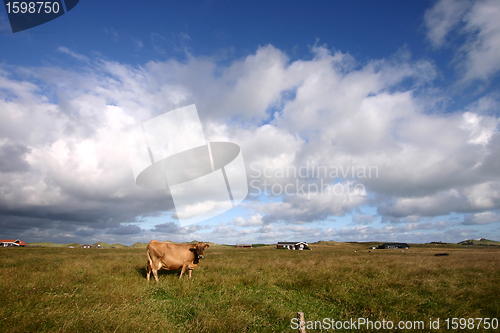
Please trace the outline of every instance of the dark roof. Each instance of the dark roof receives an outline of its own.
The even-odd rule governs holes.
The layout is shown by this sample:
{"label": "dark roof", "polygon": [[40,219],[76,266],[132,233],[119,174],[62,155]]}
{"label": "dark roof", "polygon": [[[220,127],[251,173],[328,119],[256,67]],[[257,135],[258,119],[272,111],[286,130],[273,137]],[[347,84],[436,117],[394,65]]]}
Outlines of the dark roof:
{"label": "dark roof", "polygon": [[404,246],[408,247],[408,245],[409,244],[405,243],[389,242],[387,243],[383,243],[383,246],[387,246],[385,245],[392,246],[390,245],[395,246]]}
{"label": "dark roof", "polygon": [[307,242],[277,242],[278,245],[295,245],[301,243],[307,244]]}

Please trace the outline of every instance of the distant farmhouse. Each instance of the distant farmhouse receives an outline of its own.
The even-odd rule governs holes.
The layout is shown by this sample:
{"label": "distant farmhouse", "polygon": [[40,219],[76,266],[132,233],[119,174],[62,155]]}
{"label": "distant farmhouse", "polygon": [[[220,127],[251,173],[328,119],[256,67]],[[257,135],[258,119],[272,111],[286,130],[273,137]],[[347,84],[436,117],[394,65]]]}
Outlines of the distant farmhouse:
{"label": "distant farmhouse", "polygon": [[0,247],[15,247],[13,246],[19,247],[23,247],[27,246],[27,243],[18,239],[14,239],[16,240],[0,240]]}
{"label": "distant farmhouse", "polygon": [[239,248],[251,248],[253,247],[252,244],[237,244],[236,247]]}
{"label": "distant farmhouse", "polygon": [[380,249],[407,249],[411,247],[406,243],[384,243],[377,248]]}
{"label": "distant farmhouse", "polygon": [[310,250],[307,243],[305,242],[278,242],[276,246],[276,249],[280,249],[297,250]]}

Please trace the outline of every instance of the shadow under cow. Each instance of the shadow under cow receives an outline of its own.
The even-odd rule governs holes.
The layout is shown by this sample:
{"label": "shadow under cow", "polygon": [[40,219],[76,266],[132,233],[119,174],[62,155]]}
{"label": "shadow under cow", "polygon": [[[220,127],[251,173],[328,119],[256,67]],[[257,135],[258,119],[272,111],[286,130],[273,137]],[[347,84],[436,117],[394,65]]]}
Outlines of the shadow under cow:
{"label": "shadow under cow", "polygon": [[[180,274],[182,269],[180,267],[179,269],[173,270],[166,270],[162,269],[158,270],[158,277],[163,276],[168,276],[175,275],[178,277]],[[137,271],[145,280],[147,277],[147,268],[145,267],[139,267],[138,269],[137,267]]]}

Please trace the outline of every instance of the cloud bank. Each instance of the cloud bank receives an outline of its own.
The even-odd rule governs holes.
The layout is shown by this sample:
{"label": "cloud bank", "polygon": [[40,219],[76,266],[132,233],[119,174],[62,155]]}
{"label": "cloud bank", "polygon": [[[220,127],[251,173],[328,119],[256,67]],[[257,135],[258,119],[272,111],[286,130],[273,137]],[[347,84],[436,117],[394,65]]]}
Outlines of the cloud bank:
{"label": "cloud bank", "polygon": [[[0,66],[0,231],[6,237],[60,241],[82,240],[134,242],[157,238],[184,241],[195,239],[232,243],[247,241],[273,242],[290,238],[361,240],[403,238],[408,241],[459,240],[476,235],[478,231],[467,227],[497,224],[500,205],[500,173],[499,96],[497,90],[490,90],[465,107],[443,112],[442,104],[451,97],[433,84],[440,73],[432,61],[412,58],[408,50],[402,50],[389,59],[378,59],[359,64],[352,55],[317,45],[311,47],[311,59],[291,61],[287,54],[272,45],[266,45],[244,58],[222,65],[213,58],[205,56],[188,56],[186,60],[151,61],[136,67],[95,56],[79,54],[64,46],[55,51],[72,59],[79,65],[69,68]],[[250,194],[243,206],[244,210],[223,223],[178,228],[172,198],[165,192],[140,189],[134,184],[126,144],[127,134],[141,123],[159,114],[194,103],[197,107],[207,140],[235,142],[241,147],[248,173]],[[453,47],[456,51],[455,64],[463,80],[492,80],[500,68],[500,25],[492,18],[499,8],[497,1],[446,1],[442,0],[425,14],[428,40],[436,48]],[[164,218],[153,227],[144,227],[146,220]],[[350,227],[336,227],[343,217],[352,222]],[[465,42],[457,46],[452,39],[459,35],[465,36]],[[455,221],[452,214],[463,214],[462,221]],[[445,215],[446,220],[430,221]],[[383,224],[378,227],[372,225],[378,220]]]}

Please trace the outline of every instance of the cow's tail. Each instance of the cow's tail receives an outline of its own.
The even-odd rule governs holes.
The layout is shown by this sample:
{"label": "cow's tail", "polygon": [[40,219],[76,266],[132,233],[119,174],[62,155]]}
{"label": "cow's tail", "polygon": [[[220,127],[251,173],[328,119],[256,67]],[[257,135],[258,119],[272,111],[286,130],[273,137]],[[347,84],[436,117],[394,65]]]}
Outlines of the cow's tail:
{"label": "cow's tail", "polygon": [[151,257],[149,247],[147,250],[148,264],[148,268],[149,266],[152,270],[153,266],[153,263]]}

